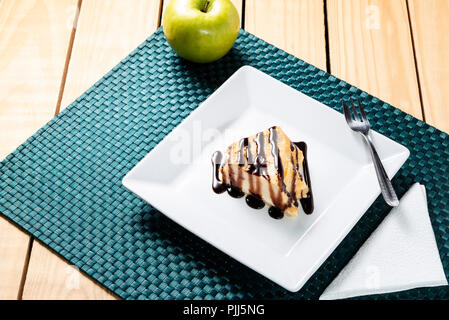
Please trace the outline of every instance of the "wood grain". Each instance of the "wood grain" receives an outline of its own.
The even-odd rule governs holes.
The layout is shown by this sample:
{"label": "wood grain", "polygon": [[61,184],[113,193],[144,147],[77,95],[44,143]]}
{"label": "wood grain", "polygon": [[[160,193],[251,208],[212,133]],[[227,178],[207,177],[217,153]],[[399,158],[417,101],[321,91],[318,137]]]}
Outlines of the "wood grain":
{"label": "wood grain", "polygon": [[[158,22],[160,9],[160,0],[133,0],[132,5],[127,1],[117,0],[83,0],[79,17],[78,24],[61,105],[61,110],[85,91],[156,30]],[[106,291],[84,275],[80,275],[80,287],[75,289],[67,285],[70,267],[68,263],[51,252],[39,243],[35,241],[31,255],[26,282],[23,293],[24,299],[116,299],[116,297]]]}
{"label": "wood grain", "polygon": [[78,26],[73,47],[72,55],[67,76],[67,80],[61,104],[61,111],[108,72],[157,29],[161,0],[133,0],[131,5],[128,1],[118,0],[83,0]]}
{"label": "wood grain", "polygon": [[33,264],[30,263],[23,293],[23,300],[34,299],[71,300],[78,300],[83,299],[98,300],[115,299],[114,295],[83,274],[75,267],[68,264],[36,240],[34,240],[32,251]]}
{"label": "wood grain", "polygon": [[[239,13],[240,17],[242,17],[242,10],[243,0],[231,0],[235,6],[237,10]],[[163,0],[163,9],[165,9],[167,5],[170,1],[171,0]]]}
{"label": "wood grain", "polygon": [[4,218],[0,218],[0,300],[11,299],[15,299],[18,297],[20,289],[22,276],[24,268],[26,268],[27,250],[30,239],[29,235],[19,229]]}
{"label": "wood grain", "polygon": [[323,1],[311,0],[246,0],[245,17],[245,29],[272,44],[322,69],[326,70],[326,55],[325,36],[324,13]]}
{"label": "wood grain", "polygon": [[[0,127],[0,159],[4,158],[53,117],[54,110],[57,102],[59,85],[63,74],[63,69],[71,32],[71,12],[76,6],[76,0],[24,0],[20,1],[10,0],[1,0],[0,5]],[[0,217],[0,299],[13,299],[17,298],[19,290],[30,237],[4,219]]]}
{"label": "wood grain", "polygon": [[331,73],[403,110],[418,118],[422,118],[421,107],[408,18],[407,8],[405,0],[384,1],[380,0],[327,0],[330,61]]}
{"label": "wood grain", "polygon": [[418,71],[422,96],[425,119],[427,122],[448,133],[449,133],[449,108],[448,104],[449,98],[449,0],[409,0],[410,19],[412,27]]}

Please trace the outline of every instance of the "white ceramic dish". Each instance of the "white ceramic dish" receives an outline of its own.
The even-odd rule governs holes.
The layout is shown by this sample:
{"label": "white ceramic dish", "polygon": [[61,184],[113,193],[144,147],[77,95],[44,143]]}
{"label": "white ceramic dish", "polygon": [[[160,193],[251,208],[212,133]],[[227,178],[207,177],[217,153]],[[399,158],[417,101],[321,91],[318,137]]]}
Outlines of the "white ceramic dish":
{"label": "white ceramic dish", "polygon": [[[235,73],[132,169],[123,179],[124,186],[148,202],[167,216],[209,243],[290,291],[298,291],[332,252],[365,212],[380,193],[379,187],[369,153],[362,139],[347,127],[343,115],[254,68],[245,65]],[[212,170],[211,155],[216,150],[222,150],[235,141],[273,126],[280,125],[293,141],[306,141],[308,145],[308,157],[315,202],[315,211],[310,216],[300,212],[298,218],[271,219],[267,213],[267,208],[256,210],[247,206],[243,198],[235,199],[225,194],[215,194],[211,187]],[[394,175],[410,155],[408,149],[386,137],[373,131],[373,138],[380,156],[390,177]]]}

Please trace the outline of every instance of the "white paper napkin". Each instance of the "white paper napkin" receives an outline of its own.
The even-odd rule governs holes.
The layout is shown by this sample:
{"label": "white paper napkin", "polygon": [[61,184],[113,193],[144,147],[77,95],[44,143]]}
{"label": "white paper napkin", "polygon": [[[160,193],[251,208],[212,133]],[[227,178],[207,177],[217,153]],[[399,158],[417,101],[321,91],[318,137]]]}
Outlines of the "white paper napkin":
{"label": "white paper napkin", "polygon": [[442,286],[448,284],[439,254],[428,212],[425,186],[416,183],[411,188],[402,198],[398,207],[392,209],[388,215],[331,284],[326,289],[319,299],[323,300],[338,299],[351,297],[399,291],[420,287]]}

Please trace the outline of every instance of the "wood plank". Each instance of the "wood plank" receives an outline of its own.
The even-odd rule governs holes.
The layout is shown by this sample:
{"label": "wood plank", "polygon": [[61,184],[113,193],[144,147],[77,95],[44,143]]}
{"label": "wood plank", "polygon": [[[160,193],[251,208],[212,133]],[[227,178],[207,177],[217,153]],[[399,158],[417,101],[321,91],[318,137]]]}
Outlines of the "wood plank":
{"label": "wood plank", "polygon": [[32,254],[33,264],[30,263],[23,294],[23,299],[40,299],[63,300],[82,300],[89,299],[96,300],[115,299],[114,295],[83,274],[75,267],[68,264],[36,240],[34,240]]}
{"label": "wood plank", "polygon": [[61,105],[61,110],[73,101],[102,77],[139,45],[157,29],[161,0],[135,0],[131,2],[120,0],[83,0],[83,2],[76,35],[65,88]]}
{"label": "wood plank", "polygon": [[22,1],[7,0],[0,2],[0,85],[2,89],[0,93],[0,153],[2,159],[34,133],[39,128],[53,117],[55,106],[57,102],[59,86],[63,73],[63,68],[71,33],[70,14],[71,8],[76,8],[76,0],[54,1],[56,0],[34,1],[26,0]]}
{"label": "wood plank", "polygon": [[[59,85],[63,74],[64,63],[71,33],[70,10],[76,7],[76,0],[47,0],[35,1],[25,0],[21,1],[3,0],[0,3],[0,125],[0,159],[4,158],[53,117],[54,109],[57,102]],[[20,287],[30,237],[3,218],[0,218],[0,299],[13,299],[17,298]]]}
{"label": "wood plank", "polygon": [[[61,110],[85,91],[156,30],[158,22],[160,9],[160,0],[133,0],[132,4],[126,1],[118,0],[83,0],[70,62],[67,75],[67,79],[61,105]],[[36,241],[33,246],[26,280],[23,293],[23,299],[115,299],[117,298],[81,273],[78,289],[66,284],[71,279],[70,267],[68,263],[48,250],[43,245]]]}
{"label": "wood plank", "polygon": [[[236,8],[239,13],[240,17],[242,17],[243,1],[244,0],[231,0],[235,6]],[[165,9],[167,5],[170,1],[171,0],[163,0],[163,9]]]}
{"label": "wood plank", "polygon": [[409,113],[418,118],[422,118],[421,107],[408,18],[407,8],[405,0],[386,1],[378,0],[327,0],[327,12],[329,36],[330,65],[332,74],[345,80]]}
{"label": "wood plank", "polygon": [[11,299],[17,299],[21,285],[22,274],[25,267],[28,251],[27,249],[30,241],[30,236],[9,222],[5,218],[1,218],[0,221],[0,300]]}
{"label": "wood plank", "polygon": [[324,13],[323,1],[311,0],[246,0],[245,17],[245,29],[272,44],[324,70],[326,69],[326,55],[325,36]]}
{"label": "wood plank", "polygon": [[424,110],[425,120],[429,123],[446,132],[449,133],[449,109],[448,105],[449,97],[449,65],[447,61],[449,54],[449,1],[445,0],[412,0],[409,1],[410,17],[414,39],[415,50]]}
{"label": "wood plank", "polygon": [[242,18],[243,4],[243,0],[231,0],[236,8],[239,14],[241,22],[242,24]]}

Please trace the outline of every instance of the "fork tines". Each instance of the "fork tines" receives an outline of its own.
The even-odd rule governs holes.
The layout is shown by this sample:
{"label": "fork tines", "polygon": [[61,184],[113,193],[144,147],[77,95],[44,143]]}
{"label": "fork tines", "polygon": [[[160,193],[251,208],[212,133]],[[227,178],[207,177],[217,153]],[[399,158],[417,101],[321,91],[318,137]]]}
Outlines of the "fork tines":
{"label": "fork tines", "polygon": [[361,116],[361,119],[358,114],[357,109],[352,98],[350,98],[351,106],[353,114],[353,118],[349,107],[343,99],[342,100],[343,108],[346,120],[348,123],[354,121],[360,121],[369,124],[369,122],[364,110],[361,102],[359,98],[360,97],[357,97],[358,105],[359,112]]}

